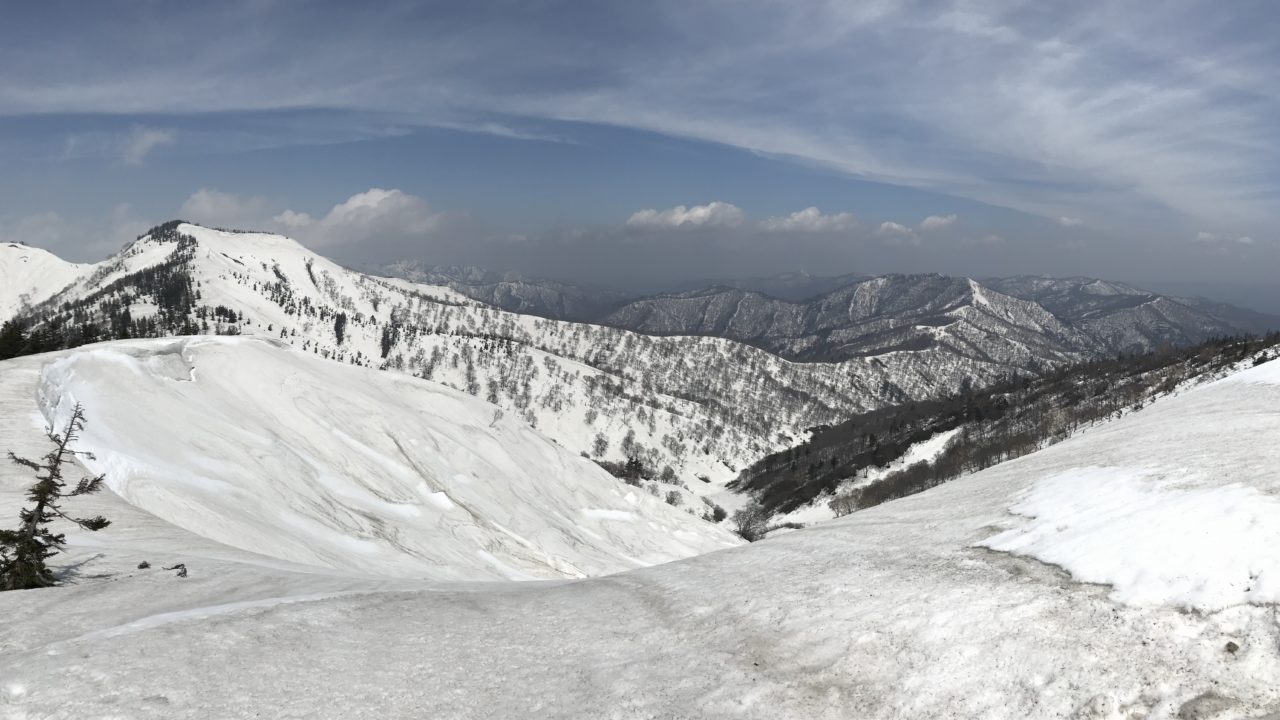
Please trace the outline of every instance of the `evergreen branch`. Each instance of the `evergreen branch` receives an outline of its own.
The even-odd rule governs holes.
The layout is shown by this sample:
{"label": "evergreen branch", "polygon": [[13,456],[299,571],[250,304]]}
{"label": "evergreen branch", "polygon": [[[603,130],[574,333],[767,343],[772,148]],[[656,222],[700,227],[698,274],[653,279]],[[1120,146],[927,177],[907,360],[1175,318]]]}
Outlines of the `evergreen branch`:
{"label": "evergreen branch", "polygon": [[24,466],[38,472],[44,469],[43,466],[29,459],[15,455],[11,450],[7,453],[9,459],[16,464]]}
{"label": "evergreen branch", "polygon": [[95,493],[100,490],[105,477],[103,474],[93,478],[82,478],[74,489],[67,493],[63,494],[63,497],[72,497],[80,495]]}
{"label": "evergreen branch", "polygon": [[101,516],[97,516],[90,518],[75,518],[67,515],[55,506],[50,506],[52,512],[63,519],[75,524],[83,529],[91,531],[96,531],[104,528],[110,525],[110,521]]}

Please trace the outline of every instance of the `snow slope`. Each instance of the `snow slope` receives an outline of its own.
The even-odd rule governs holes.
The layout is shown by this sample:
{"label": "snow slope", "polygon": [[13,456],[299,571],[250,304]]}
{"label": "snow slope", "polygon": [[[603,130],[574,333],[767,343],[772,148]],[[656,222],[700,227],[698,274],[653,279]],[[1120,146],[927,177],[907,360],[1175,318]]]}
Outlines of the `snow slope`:
{"label": "snow slope", "polygon": [[44,366],[40,393],[44,418],[61,427],[74,402],[83,403],[92,421],[79,445],[94,455],[89,469],[106,475],[110,488],[133,505],[196,534],[236,548],[295,563],[380,576],[466,580],[582,577],[658,563],[737,544],[734,536],[611,477],[593,463],[554,445],[522,422],[481,401],[424,381],[327,362],[274,341],[248,338],[199,338],[109,343],[63,354]]}
{"label": "snow slope", "polygon": [[[439,382],[489,401],[518,416],[572,452],[616,462],[639,457],[656,477],[669,465],[676,480],[654,491],[717,497],[742,467],[763,455],[795,444],[808,428],[904,399],[931,397],[958,389],[966,376],[979,384],[1007,374],[1015,360],[1035,359],[1042,365],[1077,358],[1069,353],[1044,355],[1030,345],[1006,338],[1003,352],[958,354],[938,345],[918,350],[901,349],[838,363],[791,363],[762,350],[728,340],[706,337],[655,337],[614,328],[544,319],[489,307],[448,288],[366,275],[340,266],[279,235],[215,230],[185,223],[171,223],[152,230],[35,311],[74,327],[87,316],[103,328],[157,320],[162,334],[237,333],[274,337],[316,355],[346,363],[399,371]],[[157,328],[133,328],[134,336],[150,336]]]}
{"label": "snow slope", "polygon": [[[66,558],[79,567],[69,587],[0,596],[0,643],[0,714],[9,717],[214,717],[669,718],[1081,718],[1125,720],[1265,718],[1280,712],[1280,637],[1270,580],[1280,575],[1273,539],[1280,488],[1280,364],[1270,363],[1165,400],[1041,451],[904,499],[759,543],[629,572],[572,582],[418,586],[328,576],[251,563],[228,551],[219,555],[183,534],[126,517]],[[0,363],[0,397],[14,406],[39,383],[35,369]],[[144,552],[151,558],[189,558],[191,578],[129,569]],[[0,418],[0,442],[31,447],[30,430]]]}
{"label": "snow slope", "polygon": [[5,321],[27,306],[36,304],[56,294],[91,269],[91,265],[71,263],[63,260],[45,250],[15,243],[1,242],[0,247],[0,322]]}

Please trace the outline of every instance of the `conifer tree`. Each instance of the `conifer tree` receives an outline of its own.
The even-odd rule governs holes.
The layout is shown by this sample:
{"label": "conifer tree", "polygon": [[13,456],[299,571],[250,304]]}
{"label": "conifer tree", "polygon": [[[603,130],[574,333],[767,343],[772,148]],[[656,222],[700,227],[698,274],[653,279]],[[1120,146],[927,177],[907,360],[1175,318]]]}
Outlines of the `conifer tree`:
{"label": "conifer tree", "polygon": [[68,459],[77,455],[88,456],[71,447],[86,423],[83,408],[77,403],[62,433],[56,433],[51,426],[46,435],[55,447],[38,462],[8,452],[10,460],[37,473],[35,483],[27,490],[27,499],[33,504],[21,510],[17,530],[0,530],[0,591],[39,588],[54,585],[54,578],[46,563],[47,559],[57,554],[65,544],[65,534],[52,532],[47,526],[55,519],[61,518],[90,531],[102,530],[111,523],[103,517],[78,518],[67,515],[62,508],[62,501],[68,498],[96,492],[102,488],[103,476],[82,479],[69,491],[63,477],[63,466]]}

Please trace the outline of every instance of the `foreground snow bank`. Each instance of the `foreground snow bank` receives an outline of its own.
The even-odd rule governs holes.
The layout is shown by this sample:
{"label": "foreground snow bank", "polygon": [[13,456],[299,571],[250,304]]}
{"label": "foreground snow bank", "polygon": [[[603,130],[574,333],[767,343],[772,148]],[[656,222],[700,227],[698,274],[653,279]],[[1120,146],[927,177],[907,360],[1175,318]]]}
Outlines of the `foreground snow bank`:
{"label": "foreground snow bank", "polygon": [[74,401],[84,403],[91,420],[80,445],[95,455],[89,469],[106,474],[109,486],[127,501],[182,528],[233,547],[297,563],[378,575],[443,579],[526,579],[592,576],[663,562],[737,544],[730,534],[621,483],[590,462],[573,455],[491,405],[431,383],[321,360],[265,339],[205,338],[108,344],[66,354],[44,368],[42,389],[45,418],[60,426]]}
{"label": "foreground snow bank", "polygon": [[1143,472],[1124,468],[1084,468],[1041,479],[1011,511],[1033,520],[981,542],[984,547],[1029,556],[1063,568],[1079,581],[1111,585],[1113,598],[1122,602],[1143,605],[1162,604],[1208,611],[1246,603],[1264,604],[1280,602],[1280,501],[1241,484],[1218,487],[1179,487],[1179,481],[1145,479]]}
{"label": "foreground snow bank", "polygon": [[[151,529],[136,507],[102,508],[121,522],[96,536],[90,549],[75,535],[69,558],[83,574],[67,587],[0,595],[0,717],[206,718],[211,717],[668,718],[943,719],[1242,720],[1280,717],[1280,628],[1274,607],[1243,600],[1211,612],[1189,612],[1180,605],[1119,601],[1131,579],[1114,570],[1107,588],[1075,575],[1100,566],[1104,546],[1119,556],[1115,568],[1147,567],[1176,600],[1201,581],[1214,588],[1219,570],[1266,561],[1269,504],[1280,495],[1280,387],[1249,371],[1233,381],[1199,387],[1035,453],[904,499],[777,538],[648,568],[572,582],[453,584],[347,577],[266,567],[238,556],[210,559],[214,544],[159,522]],[[16,374],[0,362],[0,407],[19,409],[25,436],[0,412],[0,444],[28,452],[41,444],[27,414],[36,389],[35,359],[21,359]],[[1063,562],[1088,561],[1067,573],[1028,554],[993,551],[982,542],[1009,531],[1027,549],[1080,548]],[[1175,538],[1174,519],[1184,519],[1186,534],[1224,514],[1236,507],[1240,530],[1197,542]],[[140,557],[156,560],[177,555],[195,567],[188,579],[133,569]],[[0,466],[0,514],[16,508],[16,473]],[[1163,559],[1143,534],[1155,530],[1171,556]],[[196,384],[208,370],[194,351]],[[106,492],[85,502],[119,500]],[[1172,563],[1188,558],[1180,579]]]}

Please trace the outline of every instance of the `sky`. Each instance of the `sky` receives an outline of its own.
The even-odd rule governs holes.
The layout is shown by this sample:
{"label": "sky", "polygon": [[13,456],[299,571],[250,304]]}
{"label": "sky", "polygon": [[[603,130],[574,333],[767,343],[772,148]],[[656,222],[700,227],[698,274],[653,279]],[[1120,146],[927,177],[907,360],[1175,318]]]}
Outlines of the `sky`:
{"label": "sky", "polygon": [[309,2],[258,0],[209,3],[13,1],[0,25],[0,239],[28,242],[75,260],[100,260],[149,227],[175,217],[217,226],[280,231],[327,255],[356,266],[400,259],[480,266],[641,290],[706,278],[754,276],[801,270],[817,274],[924,272],[985,276],[1017,274],[1090,275],[1280,311],[1280,235],[1274,215],[1280,196],[1280,10],[1269,0],[1139,2],[980,0],[825,2],[742,0],[615,2]]}

